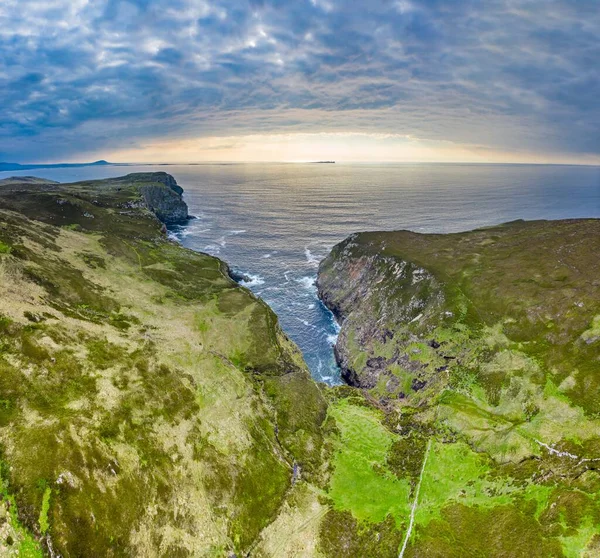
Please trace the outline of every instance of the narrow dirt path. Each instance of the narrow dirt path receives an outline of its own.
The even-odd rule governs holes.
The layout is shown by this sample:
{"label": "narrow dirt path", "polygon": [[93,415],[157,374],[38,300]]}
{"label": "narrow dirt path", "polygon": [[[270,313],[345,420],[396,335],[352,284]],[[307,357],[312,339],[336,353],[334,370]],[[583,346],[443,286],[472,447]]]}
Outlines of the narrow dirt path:
{"label": "narrow dirt path", "polygon": [[408,542],[410,539],[414,523],[415,514],[417,509],[420,490],[424,472],[426,467],[428,457],[430,450],[432,438],[429,438],[422,466],[421,472],[419,478],[414,499],[411,510],[409,525],[405,537],[402,547],[399,554],[399,558],[403,558]]}

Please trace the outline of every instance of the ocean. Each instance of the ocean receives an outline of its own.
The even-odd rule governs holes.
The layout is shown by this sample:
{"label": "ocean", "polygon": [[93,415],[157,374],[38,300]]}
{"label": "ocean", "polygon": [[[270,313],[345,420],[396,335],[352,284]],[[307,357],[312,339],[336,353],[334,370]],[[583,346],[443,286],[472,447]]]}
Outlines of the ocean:
{"label": "ocean", "polygon": [[171,173],[185,190],[184,197],[191,213],[197,217],[186,225],[171,228],[170,235],[186,247],[218,256],[246,278],[242,283],[267,302],[278,315],[283,329],[300,348],[315,379],[332,384],[341,381],[332,350],[339,329],[332,315],[318,300],[315,282],[318,265],[332,247],[350,234],[358,231],[408,229],[419,232],[456,232],[518,219],[555,219],[600,216],[600,167],[536,165],[470,164],[215,164],[192,165],[83,167],[0,173],[0,178],[15,175],[34,175],[65,182],[122,175],[131,172],[158,170]]}

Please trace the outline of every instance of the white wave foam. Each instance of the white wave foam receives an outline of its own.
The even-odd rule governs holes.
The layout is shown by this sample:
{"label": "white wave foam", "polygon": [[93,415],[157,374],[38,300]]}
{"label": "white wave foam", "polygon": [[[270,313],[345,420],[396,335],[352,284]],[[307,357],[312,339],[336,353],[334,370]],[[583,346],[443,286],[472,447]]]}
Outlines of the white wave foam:
{"label": "white wave foam", "polygon": [[216,242],[223,248],[226,246],[228,237],[233,236],[239,235],[247,232],[245,231],[247,230],[231,230],[233,231],[229,231],[219,238]]}
{"label": "white wave foam", "polygon": [[221,249],[220,246],[218,246],[213,244],[209,244],[204,247],[203,251],[211,255],[215,256],[219,254]]}
{"label": "white wave foam", "polygon": [[316,329],[316,326],[308,321],[304,319],[297,317],[296,316],[296,320],[300,322],[306,327],[314,329]]}
{"label": "white wave foam", "polygon": [[261,276],[257,275],[247,274],[243,274],[249,279],[247,280],[244,279],[239,282],[239,284],[245,287],[253,287],[265,284],[264,280]]}
{"label": "white wave foam", "polygon": [[335,334],[328,334],[326,337],[327,342],[332,346],[334,346],[336,343],[338,338],[338,334],[337,333]]}
{"label": "white wave foam", "polygon": [[305,288],[311,291],[316,291],[316,277],[312,276],[306,276],[295,280],[297,281],[296,282],[303,286]]}
{"label": "white wave foam", "polygon": [[321,359],[319,357],[318,361],[317,368],[316,372],[318,376],[321,376],[322,364],[323,364]]}
{"label": "white wave foam", "polygon": [[306,259],[309,264],[314,267],[318,267],[321,258],[320,257],[315,255],[309,250],[308,246],[306,247],[305,248],[305,253]]}
{"label": "white wave foam", "polygon": [[188,227],[179,232],[179,236],[184,238],[191,235],[200,234],[210,231],[210,228],[200,229],[202,230],[197,230],[193,227]]}

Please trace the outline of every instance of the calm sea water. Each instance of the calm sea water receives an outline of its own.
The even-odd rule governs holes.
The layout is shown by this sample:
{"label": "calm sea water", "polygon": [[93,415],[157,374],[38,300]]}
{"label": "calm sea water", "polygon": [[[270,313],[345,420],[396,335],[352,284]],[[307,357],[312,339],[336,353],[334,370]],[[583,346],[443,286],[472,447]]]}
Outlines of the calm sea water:
{"label": "calm sea water", "polygon": [[320,303],[316,295],[315,281],[318,264],[334,244],[356,231],[409,229],[420,232],[453,232],[519,219],[551,219],[581,217],[600,217],[600,167],[512,165],[423,164],[206,164],[193,166],[93,167],[70,169],[43,169],[18,173],[0,173],[0,177],[17,174],[33,174],[61,181],[72,181],[121,175],[130,172],[161,170],[172,173],[183,188],[190,212],[199,218],[184,226],[175,228],[172,233],[184,246],[218,256],[247,276],[246,286],[267,301],[279,316],[283,328],[300,347],[315,379],[331,383],[339,382],[339,374],[333,358],[332,345],[336,340],[337,326],[331,315]]}

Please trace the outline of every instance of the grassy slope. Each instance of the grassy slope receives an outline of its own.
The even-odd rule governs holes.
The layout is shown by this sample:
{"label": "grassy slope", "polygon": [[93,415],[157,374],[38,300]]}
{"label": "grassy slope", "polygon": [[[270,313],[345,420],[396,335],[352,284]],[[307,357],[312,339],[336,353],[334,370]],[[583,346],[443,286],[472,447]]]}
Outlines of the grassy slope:
{"label": "grassy slope", "polygon": [[[599,350],[600,220],[516,223],[454,235],[422,235],[408,232],[355,234],[336,248],[320,268],[319,287],[327,303],[345,319],[337,347],[348,377],[363,387],[372,406],[381,408],[379,423],[388,427],[387,449],[378,455],[370,454],[370,468],[386,476],[389,470],[415,488],[428,438],[434,440],[425,468],[414,530],[405,556],[594,556],[600,547],[600,478],[596,470],[600,452]],[[364,481],[364,496],[337,495],[338,504],[357,518],[366,518],[364,498],[370,498],[372,485]],[[338,459],[331,486],[341,486],[353,468]],[[389,511],[400,533],[407,527],[408,513]],[[363,428],[365,438],[375,428],[375,414]],[[407,510],[413,498],[409,496],[395,508]],[[371,514],[370,525],[381,524],[381,514]],[[369,444],[363,443],[361,452],[369,452]]]}
{"label": "grassy slope", "polygon": [[186,555],[222,555],[262,547],[292,544],[265,528],[273,521],[284,523],[291,517],[302,523],[321,505],[303,483],[291,489],[294,464],[299,465],[304,481],[319,481],[322,444],[321,424],[327,405],[296,350],[280,332],[275,315],[266,305],[228,278],[224,264],[215,258],[186,250],[167,240],[157,219],[139,204],[139,187],[152,182],[152,175],[135,175],[121,179],[65,185],[4,183],[0,191],[0,438],[3,492],[0,552],[34,556],[50,546],[64,556]]}

